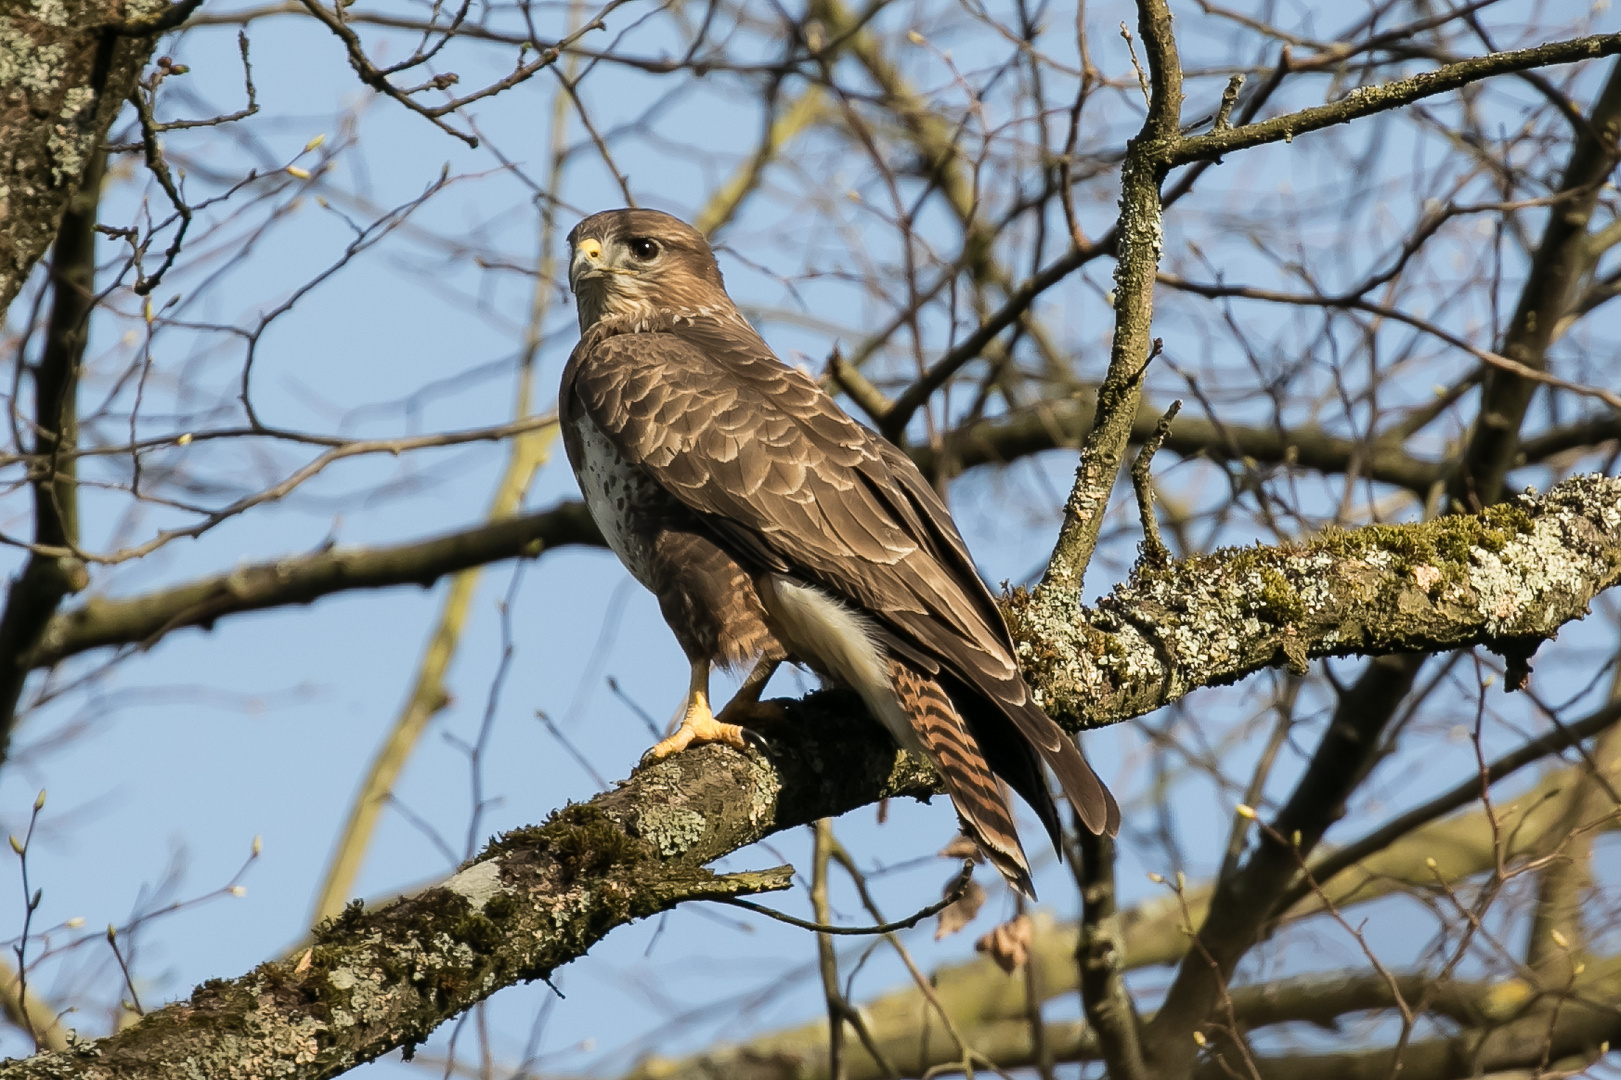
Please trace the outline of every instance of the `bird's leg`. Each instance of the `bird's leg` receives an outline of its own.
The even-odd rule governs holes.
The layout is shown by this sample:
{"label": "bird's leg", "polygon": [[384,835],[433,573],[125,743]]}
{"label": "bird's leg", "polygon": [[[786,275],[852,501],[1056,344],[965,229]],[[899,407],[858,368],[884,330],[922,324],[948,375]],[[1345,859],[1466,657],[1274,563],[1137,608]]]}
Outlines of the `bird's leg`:
{"label": "bird's leg", "polygon": [[719,718],[723,723],[746,724],[750,721],[772,721],[784,719],[785,712],[781,705],[773,703],[762,703],[760,699],[766,685],[784,658],[768,654],[762,655],[726,706],[721,711]]}
{"label": "bird's leg", "polygon": [[692,661],[690,683],[681,724],[675,732],[651,748],[643,757],[643,763],[656,762],[672,755],[695,743],[724,743],[741,750],[748,746],[744,731],[739,727],[717,721],[710,710],[708,688],[710,669],[709,659]]}

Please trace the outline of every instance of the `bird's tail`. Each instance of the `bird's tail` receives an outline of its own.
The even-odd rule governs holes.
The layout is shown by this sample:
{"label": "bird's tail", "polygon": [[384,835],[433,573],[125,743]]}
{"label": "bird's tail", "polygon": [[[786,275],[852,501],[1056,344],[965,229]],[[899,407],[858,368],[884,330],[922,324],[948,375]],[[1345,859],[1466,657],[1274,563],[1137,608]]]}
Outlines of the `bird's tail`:
{"label": "bird's tail", "polygon": [[892,680],[899,701],[927,755],[936,766],[967,833],[1001,874],[1026,896],[1034,897],[1030,868],[1018,836],[1009,799],[952,702],[938,682],[922,674],[903,661],[892,657],[889,661]]}

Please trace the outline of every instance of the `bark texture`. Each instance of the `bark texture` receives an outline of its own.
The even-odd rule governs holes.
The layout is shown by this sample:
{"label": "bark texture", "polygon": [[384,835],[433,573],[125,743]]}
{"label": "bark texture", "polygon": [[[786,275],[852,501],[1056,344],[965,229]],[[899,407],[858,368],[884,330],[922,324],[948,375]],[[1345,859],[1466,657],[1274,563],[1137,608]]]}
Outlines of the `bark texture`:
{"label": "bark texture", "polygon": [[[501,838],[445,884],[370,912],[356,906],[318,930],[309,954],[266,964],[235,980],[216,980],[116,1035],[0,1067],[0,1077],[326,1078],[427,1037],[434,1027],[504,986],[541,977],[583,954],[613,928],[688,900],[717,898],[787,886],[787,870],[717,877],[702,865],[773,833],[888,797],[933,795],[937,778],[894,748],[848,695],[834,693],[790,704],[790,720],[771,732],[768,756],[705,746],[639,772],[615,790]],[[1199,685],[1229,681],[1261,666],[1328,654],[1440,649],[1541,639],[1585,612],[1587,601],[1621,577],[1621,480],[1585,477],[1472,519],[1341,533],[1296,550],[1232,550],[1141,577],[1119,588],[1096,613],[1075,606],[1068,626],[1014,604],[1015,619],[1039,685],[1051,700],[1075,701],[1057,679],[1081,676],[1099,687],[1099,708],[1062,713],[1071,726],[1125,719]]]}
{"label": "bark texture", "polygon": [[76,192],[94,149],[103,141],[157,41],[156,34],[128,34],[119,30],[154,18],[167,9],[162,0],[27,0],[0,5],[0,310],[8,309],[41,256],[54,240],[68,202]]}
{"label": "bark texture", "polygon": [[1201,686],[1228,684],[1269,665],[1284,664],[1299,671],[1312,657],[1433,652],[1479,643],[1511,657],[1522,656],[1566,621],[1584,616],[1590,599],[1621,576],[1621,480],[1594,476],[1569,480],[1542,497],[1524,495],[1474,516],[1452,516],[1421,524],[1330,532],[1304,545],[1230,550],[1186,560],[1162,570],[1143,566],[1089,612],[1075,593],[1044,589],[1036,595],[1015,594],[1005,608],[1023,663],[1042,704],[1058,723],[1073,731],[1145,714]]}
{"label": "bark texture", "polygon": [[[1521,795],[1495,825],[1478,803],[1449,817],[1403,830],[1400,839],[1336,874],[1331,868],[1342,848],[1312,866],[1322,888],[1293,902],[1277,922],[1285,924],[1323,913],[1326,900],[1343,909],[1445,881],[1463,881],[1492,870],[1498,857],[1494,828],[1511,837],[1503,856],[1510,861],[1534,855],[1539,840],[1559,825],[1559,808],[1552,796],[1581,779],[1582,765],[1555,770]],[[712,1047],[683,1058],[648,1056],[620,1080],[703,1080],[721,1076],[751,1080],[829,1080],[826,1022],[819,1020]],[[1014,979],[984,955],[929,972],[930,992],[955,1019],[966,1039],[1009,1070],[1035,1061],[1022,995],[1011,989]],[[1351,1013],[1393,1008],[1391,983],[1378,972],[1306,974],[1229,988],[1235,1017],[1247,1030],[1298,1020],[1327,1027]],[[1179,963],[1189,950],[1188,924],[1201,924],[1209,910],[1214,884],[1206,880],[1145,900],[1118,913],[1120,965],[1126,971]],[[912,1077],[958,1060],[949,1040],[924,1038],[918,1021],[931,1007],[915,984],[860,1002],[859,1009],[875,1042],[890,1062]],[[1536,989],[1523,979],[1437,982],[1433,973],[1397,973],[1403,995],[1414,1001],[1427,988],[1433,1013],[1455,1019],[1461,1026],[1491,1029],[1536,1000]],[[1038,977],[1035,995],[1044,1002],[1076,993],[1078,968],[1074,961],[1084,928],[1037,913],[1029,948]],[[1049,1050],[1059,1062],[1103,1060],[1104,1047],[1083,1021],[1047,1021]],[[1573,992],[1588,1000],[1613,999],[1621,971],[1621,956],[1592,961]],[[875,1080],[890,1075],[858,1044],[845,1055],[848,1080]],[[1368,1051],[1358,1062],[1384,1061],[1388,1077],[1388,1050]],[[1324,1057],[1277,1058],[1281,1070]],[[1516,1043],[1531,1054],[1520,1063],[1540,1061],[1540,1048]],[[1545,1011],[1519,1027],[1549,1024]],[[1603,828],[1611,833],[1619,826],[1612,818]],[[1460,1075],[1436,1068],[1430,1076]]]}

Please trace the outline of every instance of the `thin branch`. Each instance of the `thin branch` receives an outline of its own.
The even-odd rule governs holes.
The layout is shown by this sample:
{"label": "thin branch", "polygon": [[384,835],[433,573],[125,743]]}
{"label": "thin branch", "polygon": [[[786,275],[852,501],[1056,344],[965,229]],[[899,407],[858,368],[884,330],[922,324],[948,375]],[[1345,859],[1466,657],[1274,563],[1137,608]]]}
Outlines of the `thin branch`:
{"label": "thin branch", "polygon": [[912,928],[921,922],[938,914],[962,897],[973,874],[973,862],[965,861],[960,875],[947,890],[942,899],[902,919],[872,926],[846,927],[805,920],[739,898],[722,898],[717,901],[746,909],[792,926],[826,935],[866,936],[889,934]]}
{"label": "thin branch", "polygon": [[1275,142],[1290,141],[1298,135],[1362,118],[1451,91],[1497,75],[1600,58],[1621,53],[1621,34],[1596,35],[1470,59],[1376,87],[1356,87],[1338,101],[1219,132],[1185,138],[1164,148],[1164,165],[1170,167],[1219,158],[1234,151]]}
{"label": "thin branch", "polygon": [[1138,506],[1140,521],[1144,531],[1142,546],[1143,557],[1158,565],[1169,563],[1170,556],[1161,538],[1153,506],[1151,467],[1154,456],[1169,434],[1172,422],[1181,408],[1181,400],[1176,400],[1169,406],[1156,425],[1154,432],[1143,443],[1130,471],[1130,475]]}
{"label": "thin branch", "polygon": [[[1401,814],[1361,838],[1337,848],[1310,864],[1311,877],[1319,883],[1325,882],[1412,834],[1417,829],[1479,799],[1482,781],[1496,783],[1526,766],[1574,745],[1581,739],[1608,729],[1621,719],[1621,703],[1612,703],[1589,716],[1532,740],[1492,761],[1482,775],[1472,775],[1452,788]],[[1311,887],[1303,880],[1281,896],[1277,905],[1279,910],[1287,910],[1308,896]]]}
{"label": "thin branch", "polygon": [[504,519],[430,539],[386,547],[339,547],[247,566],[177,586],[127,598],[92,597],[81,606],[54,616],[26,661],[33,667],[49,667],[73,655],[97,648],[126,645],[148,648],[170,632],[187,627],[211,628],[218,619],[239,613],[308,602],[343,591],[407,585],[430,586],[444,575],[506,559],[537,556],[544,550],[576,544],[601,546],[602,540],[582,503],[569,502],[552,509]]}

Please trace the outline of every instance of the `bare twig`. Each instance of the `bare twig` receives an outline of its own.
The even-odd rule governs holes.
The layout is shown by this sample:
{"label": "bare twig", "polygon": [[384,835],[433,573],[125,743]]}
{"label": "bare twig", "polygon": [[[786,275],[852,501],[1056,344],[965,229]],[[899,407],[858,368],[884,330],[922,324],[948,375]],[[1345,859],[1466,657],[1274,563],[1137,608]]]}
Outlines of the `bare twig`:
{"label": "bare twig", "polygon": [[717,901],[758,913],[792,926],[826,935],[866,936],[891,934],[914,927],[919,923],[938,914],[961,898],[972,877],[973,864],[966,860],[960,875],[940,900],[900,920],[862,927],[843,927],[805,920],[738,898],[725,898]]}
{"label": "bare twig", "polygon": [[1130,471],[1144,533],[1142,544],[1142,556],[1152,565],[1165,565],[1171,556],[1161,539],[1156,516],[1153,507],[1153,490],[1150,470],[1153,458],[1169,433],[1171,424],[1181,407],[1181,400],[1175,400],[1167,409],[1159,421],[1154,432],[1142,445]]}

